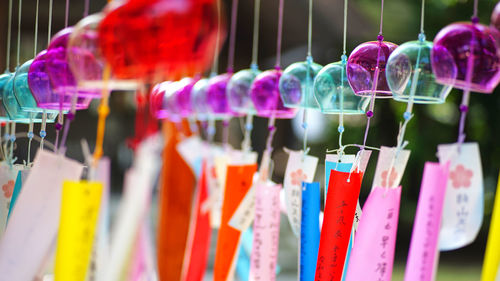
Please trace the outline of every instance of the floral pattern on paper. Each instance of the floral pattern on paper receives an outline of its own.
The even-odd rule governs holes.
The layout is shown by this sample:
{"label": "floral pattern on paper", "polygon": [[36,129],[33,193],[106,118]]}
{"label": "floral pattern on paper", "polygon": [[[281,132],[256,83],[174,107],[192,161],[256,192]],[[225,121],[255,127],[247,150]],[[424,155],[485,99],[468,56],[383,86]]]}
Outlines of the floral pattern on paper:
{"label": "floral pattern on paper", "polygon": [[472,179],[473,175],[473,171],[466,168],[462,165],[458,164],[454,170],[450,172],[450,178],[452,182],[453,187],[457,189],[461,187],[467,188],[471,186]]}
{"label": "floral pattern on paper", "polygon": [[13,180],[9,180],[7,183],[2,186],[2,188],[4,195],[5,198],[11,198],[12,196],[15,184],[15,181]]}
{"label": "floral pattern on paper", "polygon": [[291,181],[292,185],[295,185],[300,186],[304,180],[305,181],[307,179],[307,175],[304,173],[302,169],[299,169],[291,173]]}
{"label": "floral pattern on paper", "polygon": [[390,172],[390,175],[388,170],[382,172],[381,176],[382,180],[381,185],[382,183],[382,187],[393,187],[396,180],[397,180],[398,174],[395,168],[393,167]]}

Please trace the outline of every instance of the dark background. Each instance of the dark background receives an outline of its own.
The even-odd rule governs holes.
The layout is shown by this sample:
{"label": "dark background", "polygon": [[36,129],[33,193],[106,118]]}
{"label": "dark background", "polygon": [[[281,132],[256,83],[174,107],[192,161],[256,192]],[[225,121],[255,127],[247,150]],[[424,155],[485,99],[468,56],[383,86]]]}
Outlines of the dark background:
{"label": "dark background", "polygon": [[[444,105],[414,105],[415,116],[409,124],[406,135],[412,153],[402,183],[403,189],[396,261],[405,260],[407,252],[423,169],[425,161],[436,161],[436,149],[438,144],[455,142],[458,134],[458,107],[461,97],[461,91],[453,90]],[[485,184],[485,222],[478,238],[474,244],[459,250],[441,254],[441,262],[460,263],[480,263],[483,255],[500,162],[500,98],[498,89],[492,94],[472,93],[466,129],[468,141],[476,141],[480,144]],[[113,160],[112,175],[113,190],[120,191],[124,170],[131,164],[132,154],[125,141],[134,133],[134,93],[113,93],[111,97],[111,113],[108,119],[104,151]],[[340,60],[342,41],[343,0],[315,0],[314,5],[313,28],[313,60],[323,65]],[[282,67],[305,59],[307,34],[307,0],[287,0],[285,4],[284,21]],[[417,39],[420,20],[420,1],[410,0],[390,0],[385,3],[384,35],[386,40],[398,44]],[[348,53],[362,42],[375,40],[378,32],[380,1],[370,0],[356,0],[349,3],[347,45]],[[392,100],[377,100],[374,117],[367,143],[372,146],[395,146],[398,129],[406,105]],[[425,32],[430,41],[440,29],[452,22],[469,20],[472,12],[473,1],[453,0],[433,0],[426,3]],[[264,0],[261,4],[261,20],[259,52],[259,65],[262,70],[272,68],[275,61],[278,0]],[[238,16],[235,65],[236,71],[248,67],[250,63],[252,41],[253,1],[240,0]],[[78,113],[71,127],[68,143],[68,155],[73,158],[83,160],[79,140],[85,137],[93,148],[97,121],[97,103],[93,102],[90,109]],[[300,138],[301,129],[288,120],[278,120],[276,137],[274,142],[275,180],[281,180],[285,167],[286,156],[280,147],[300,149],[302,145]],[[337,148],[337,116],[317,116],[309,122],[320,125],[320,134],[311,134],[311,154],[320,157],[320,164],[324,159],[325,150]],[[22,14],[21,63],[33,57],[33,39],[35,12],[35,0],[24,0]],[[365,117],[346,117],[344,143],[361,143],[365,126]],[[5,67],[8,1],[2,0],[0,4],[0,68]],[[252,138],[254,148],[261,153],[265,145],[267,119],[256,118]],[[48,0],[40,0],[40,12],[39,51],[47,45]],[[65,0],[54,0],[53,34],[64,27],[64,14]],[[70,25],[76,24],[83,14],[84,0],[71,0],[70,5]],[[480,23],[487,24],[496,1],[482,0],[479,4]],[[373,153],[362,189],[362,201],[366,198],[375,167],[377,153]],[[17,0],[14,0],[14,20],[12,37],[11,70],[15,67],[15,57],[17,29]],[[231,124],[231,141],[237,148],[241,139],[240,121],[233,120]],[[106,3],[102,0],[90,0],[90,13],[98,12]],[[26,152],[26,141],[20,138],[17,142],[17,155],[23,158]],[[227,58],[227,43],[221,51],[219,71],[224,71]],[[48,125],[48,140],[54,140],[53,126]],[[225,0],[226,16],[231,6],[229,0]],[[27,126],[19,125],[18,132],[27,130]],[[40,130],[35,126],[35,134]],[[321,171],[317,177],[322,178]]]}

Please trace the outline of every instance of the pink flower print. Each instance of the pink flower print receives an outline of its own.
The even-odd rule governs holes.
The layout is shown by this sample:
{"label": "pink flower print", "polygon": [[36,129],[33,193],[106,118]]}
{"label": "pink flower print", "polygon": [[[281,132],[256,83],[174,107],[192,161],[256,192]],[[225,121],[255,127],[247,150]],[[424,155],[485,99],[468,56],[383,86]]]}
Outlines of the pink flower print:
{"label": "pink flower print", "polygon": [[393,167],[391,170],[390,175],[388,170],[382,172],[381,176],[382,178],[382,187],[393,187],[396,180],[398,176],[398,174],[395,168]]}
{"label": "pink flower print", "polygon": [[455,170],[450,172],[450,178],[452,181],[453,187],[458,189],[458,188],[462,187],[467,188],[471,186],[471,180],[473,176],[473,171],[465,168],[463,165],[460,164],[456,166]]}
{"label": "pink flower print", "polygon": [[4,197],[6,198],[10,198],[12,196],[15,183],[15,181],[13,180],[9,180],[7,183],[2,186],[2,189],[4,193]]}
{"label": "pink flower print", "polygon": [[305,181],[307,179],[307,175],[304,173],[302,169],[299,169],[291,173],[291,181],[292,185],[296,185],[300,186],[304,180]]}

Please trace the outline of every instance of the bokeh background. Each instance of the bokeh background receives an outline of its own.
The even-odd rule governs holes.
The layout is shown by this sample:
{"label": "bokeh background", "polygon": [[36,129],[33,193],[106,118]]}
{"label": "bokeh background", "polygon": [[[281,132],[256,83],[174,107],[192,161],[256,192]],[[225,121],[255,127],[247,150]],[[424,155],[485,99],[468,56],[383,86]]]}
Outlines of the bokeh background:
{"label": "bokeh background", "polygon": [[[394,280],[402,280],[415,212],[423,168],[425,161],[436,161],[436,149],[438,144],[455,142],[458,134],[458,107],[462,92],[454,89],[444,105],[414,105],[415,116],[409,124],[406,135],[411,155],[402,183],[403,189],[396,252]],[[485,213],[483,227],[476,241],[472,244],[459,250],[441,253],[441,260],[437,280],[479,280],[480,272],[500,163],[500,88],[491,94],[472,93],[466,127],[467,141],[476,141],[480,144],[485,184]],[[104,153],[112,159],[112,187],[117,201],[121,190],[123,174],[133,159],[133,155],[127,144],[127,139],[134,134],[134,92],[116,92],[111,95],[111,113],[108,119]],[[342,41],[343,0],[315,0],[313,16],[313,56],[315,61],[323,65],[340,60]],[[305,59],[307,44],[307,0],[285,0],[282,63],[283,67]],[[384,39],[398,44],[418,38],[420,18],[420,0],[389,0],[385,3],[384,26]],[[362,42],[376,40],[379,24],[380,0],[351,0],[348,9],[347,47],[348,53]],[[367,143],[371,146],[395,146],[398,127],[405,109],[405,104],[390,100],[377,100],[371,128]],[[426,4],[425,31],[428,39],[432,40],[438,31],[449,23],[469,20],[472,13],[473,4],[471,0],[428,0]],[[326,149],[338,148],[338,117],[313,113],[309,116],[311,153],[320,158],[316,180],[322,181],[324,168],[322,164]],[[264,0],[261,5],[259,56],[259,67],[263,70],[272,68],[275,62],[278,0]],[[287,156],[281,148],[301,149],[302,144],[301,114],[294,120],[278,120],[274,146],[273,158],[275,162],[274,180],[281,181],[284,173]],[[250,64],[252,40],[253,8],[254,0],[239,0],[235,66],[236,70],[247,68]],[[92,149],[94,145],[97,117],[97,103],[93,102],[89,110],[78,112],[70,130],[67,155],[72,158],[83,160],[80,144],[82,138],[87,139]],[[285,217],[282,217],[279,263],[282,271],[278,280],[294,280],[293,274],[296,270],[296,240],[291,232]],[[20,53],[21,63],[32,58],[35,21],[35,0],[23,0]],[[344,143],[362,143],[366,120],[365,116],[355,117],[348,116],[345,123]],[[4,69],[7,27],[8,0],[1,0],[0,5],[0,69]],[[255,151],[262,152],[267,134],[267,119],[255,118],[252,139]],[[47,45],[48,0],[40,0],[39,51]],[[64,27],[65,0],[54,0],[53,34]],[[368,194],[378,155],[374,153],[367,170],[361,193],[361,202],[365,200]],[[492,0],[480,0],[479,5],[480,23],[488,24],[491,13],[497,1]],[[71,0],[69,23],[74,25],[83,16],[84,0]],[[14,20],[10,70],[14,69],[16,60],[17,12],[17,0],[14,0]],[[231,123],[231,143],[238,148],[242,138],[241,120],[235,119]],[[26,139],[18,139],[16,154],[25,159],[27,143]],[[98,12],[105,6],[105,0],[90,0],[90,13]],[[227,41],[221,51],[219,72],[225,71],[227,60]],[[48,125],[48,140],[54,140],[54,126]],[[227,16],[231,7],[230,0],[224,0]],[[28,126],[18,125],[18,132],[26,131]],[[35,125],[35,133],[40,130]]]}

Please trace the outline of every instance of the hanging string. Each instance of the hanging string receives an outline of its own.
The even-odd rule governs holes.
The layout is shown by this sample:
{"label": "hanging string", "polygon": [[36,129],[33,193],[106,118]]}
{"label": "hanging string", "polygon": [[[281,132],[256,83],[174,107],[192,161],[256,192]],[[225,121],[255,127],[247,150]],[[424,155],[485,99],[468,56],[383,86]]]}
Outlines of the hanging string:
{"label": "hanging string", "polygon": [[[341,81],[344,81],[346,65],[347,61],[346,49],[347,33],[347,20],[348,4],[348,0],[344,0],[344,7],[343,30],[343,49],[341,59],[342,65],[343,65],[341,73]],[[339,147],[339,154],[342,155],[344,151],[344,146],[342,143],[342,139],[344,131],[344,92],[344,87],[341,87],[340,102],[339,100],[340,105],[339,124],[338,128],[339,136],[339,141],[338,139]],[[337,158],[340,160],[342,157]]]}
{"label": "hanging string", "polygon": [[[41,141],[40,142],[40,149],[43,150],[44,146],[44,142],[46,135],[46,127],[47,113],[45,109],[44,108],[42,115],[42,120],[40,132]],[[48,25],[47,40],[47,44],[49,44],[51,39],[52,18],[53,10],[53,0],[49,0],[49,10]],[[56,132],[57,136],[58,132]]]}
{"label": "hanging string", "polygon": [[90,0],[85,0],[84,6],[84,10],[83,17],[87,17],[89,15],[90,5]]}
{"label": "hanging string", "polygon": [[96,146],[94,152],[94,167],[97,167],[98,161],[102,156],[103,152],[103,144],[105,132],[106,119],[109,114],[110,109],[109,108],[109,99],[108,82],[111,76],[111,69],[109,65],[110,64],[106,64],[104,68],[103,77],[104,84],[103,85],[101,102],[98,108],[98,121],[96,142]]}
{"label": "hanging string", "polygon": [[313,1],[311,0],[309,0],[309,5],[308,24],[308,45],[307,54],[308,56],[312,56],[312,21],[313,5]]}
{"label": "hanging string", "polygon": [[[236,32],[237,20],[238,0],[233,0],[232,3],[231,22],[230,33],[228,53],[228,58],[227,73],[234,73],[234,62],[235,48]],[[222,120],[223,125],[222,140],[223,146],[225,149],[229,149],[229,123],[230,117],[224,117],[224,120]]]}
{"label": "hanging string", "polygon": [[[260,10],[260,0],[255,0],[254,7],[254,11],[253,34],[252,59],[250,66],[251,70],[257,73],[258,71],[258,46],[259,32]],[[253,129],[253,114],[250,113],[246,115],[246,120],[244,126],[244,137],[242,143],[242,149],[245,153],[249,153],[251,150],[251,133]]]}
{"label": "hanging string", "polygon": [[[10,54],[11,42],[12,20],[12,4],[13,6],[12,0],[9,0],[9,5],[8,26],[7,37],[6,58],[6,66],[5,73],[9,73],[10,63]],[[10,121],[7,121],[5,127],[5,133],[3,136],[3,141],[1,145],[2,147],[2,153],[3,159],[11,163],[11,161],[9,161],[9,157],[7,149],[7,147],[10,137],[9,131],[10,125]]]}
{"label": "hanging string", "polygon": [[477,18],[478,16],[478,0],[474,0],[473,14],[473,18]]}
{"label": "hanging string", "polygon": [[211,72],[211,76],[215,76],[218,71],[219,57],[220,42],[221,30],[221,5],[220,0],[216,0],[217,10],[217,28],[216,39],[216,43],[214,51],[214,57]]}
{"label": "hanging string", "polygon": [[[18,24],[17,33],[18,31],[17,38],[17,51],[16,58],[17,56],[16,68],[15,68],[17,72],[17,70],[20,64],[20,57],[21,29],[22,7],[22,0],[19,0],[18,5]],[[13,152],[15,140],[15,127],[16,123],[17,122],[13,121],[11,130],[12,134],[10,134],[10,138],[9,157],[9,162],[11,166],[14,162],[13,157]]]}
{"label": "hanging string", "polygon": [[9,70],[10,66],[10,55],[11,43],[12,23],[12,9],[13,1],[11,0],[9,0],[9,5],[8,22],[7,39],[6,58],[6,68],[5,70],[6,74]]}
{"label": "hanging string", "polygon": [[363,140],[363,145],[361,150],[364,150],[366,146],[366,143],[372,116],[373,118],[374,112],[375,98],[376,94],[375,92],[378,86],[378,82],[380,69],[379,67],[380,63],[381,45],[384,39],[383,34],[383,18],[384,4],[384,0],[381,0],[381,11],[380,26],[379,33],[377,38],[379,45],[377,56],[376,66],[373,80],[373,84],[371,93],[370,104],[369,109],[366,114],[367,118],[367,123]]}
{"label": "hanging string", "polygon": [[[26,165],[30,167],[31,146],[34,135],[33,132],[33,125],[34,127],[33,120],[33,113],[30,113],[30,118],[29,127],[27,135],[28,139],[28,148]],[[34,56],[36,56],[37,50],[38,31],[39,11],[39,0],[36,0],[36,10],[35,21],[34,42]]]}
{"label": "hanging string", "polygon": [[39,0],[36,0],[36,9],[35,24],[34,41],[34,52],[33,56],[35,57],[37,53],[38,34],[38,30],[39,16]]}
{"label": "hanging string", "polygon": [[307,145],[308,133],[308,100],[312,94],[311,90],[312,86],[311,75],[311,69],[313,61],[312,54],[312,22],[313,4],[313,0],[309,0],[308,25],[308,42],[306,64],[307,62],[306,75],[306,87],[303,99],[304,103],[302,126],[304,130],[303,145],[303,160],[308,153],[309,149]]}
{"label": "hanging string", "polygon": [[30,162],[31,151],[31,144],[34,136],[33,131],[33,126],[34,126],[32,117],[34,113],[30,113],[30,120],[29,127],[27,135],[28,139],[28,148],[26,166],[28,166],[29,168],[31,161]]}
{"label": "hanging string", "polygon": [[[103,146],[107,116],[109,115],[109,97],[108,82],[111,77],[111,69],[110,65],[106,63],[103,70],[103,82],[102,96],[100,104],[98,108],[98,119],[96,139],[96,144],[93,156],[93,164],[88,177],[91,181],[94,177],[94,171],[97,166],[99,161],[103,154]],[[111,0],[108,0],[109,4]]]}
{"label": "hanging string", "polygon": [[22,7],[22,0],[19,0],[18,11],[18,24],[17,47],[17,63],[16,70],[20,63],[20,49],[21,31],[21,25]]}
{"label": "hanging string", "polygon": [[381,0],[381,7],[380,18],[380,22],[379,35],[382,35],[383,33],[383,25],[384,9],[384,0]]}
{"label": "hanging string", "polygon": [[16,134],[16,122],[11,122],[11,130],[10,139],[10,143],[9,164],[12,165],[15,161],[15,160],[13,156],[14,142],[15,144],[16,137],[15,132]]}
{"label": "hanging string", "polygon": [[278,27],[277,40],[277,47],[276,62],[275,67],[276,69],[280,69],[281,63],[281,51],[282,39],[283,19],[284,4],[284,0],[280,0],[279,5]]}
{"label": "hanging string", "polygon": [[425,7],[425,0],[422,0],[421,11],[420,32],[422,34],[424,34],[424,23]]}
{"label": "hanging string", "polygon": [[259,181],[261,182],[265,182],[269,179],[271,175],[270,171],[271,161],[271,156],[273,148],[272,147],[272,143],[276,129],[275,124],[275,118],[276,117],[272,116],[269,118],[268,125],[268,137],[266,141],[266,148],[263,154],[259,171]]}
{"label": "hanging string", "polygon": [[[56,124],[55,123],[56,135],[56,139],[55,143],[56,151],[59,152],[59,147],[64,147],[64,143],[62,141],[61,144],[63,145],[59,145],[59,141],[60,131],[62,130],[64,122],[63,105],[62,107],[63,104],[65,93],[60,93],[60,102],[58,120]],[[66,0],[65,13],[65,28],[69,27],[68,26],[69,18],[69,9],[70,1]]]}
{"label": "hanging string", "polygon": [[343,28],[343,55],[346,55],[346,45],[347,27],[347,20],[348,4],[348,0],[344,0],[344,11]]}
{"label": "hanging string", "polygon": [[229,73],[233,73],[234,69],[234,64],[235,46],[236,34],[237,16],[238,4],[238,0],[233,0],[232,3],[231,25],[230,34],[229,48],[228,55],[228,61],[227,72]]}
{"label": "hanging string", "polygon": [[11,121],[7,121],[5,125],[5,133],[3,136],[2,148],[3,156],[4,160],[6,160],[7,162],[11,162],[9,160],[9,153],[7,149],[7,146],[10,140],[10,125]]}
{"label": "hanging string", "polygon": [[49,44],[51,40],[51,34],[52,24],[53,6],[53,0],[49,0],[49,10],[48,27],[48,35],[47,44]]}
{"label": "hanging string", "polygon": [[[266,148],[263,154],[259,171],[259,182],[265,182],[269,179],[271,175],[270,168],[271,164],[272,144],[276,128],[275,125],[275,117],[273,113],[269,118],[268,125],[268,129],[269,133],[266,142]],[[275,69],[280,70],[281,45],[282,39],[283,16],[284,4],[284,0],[280,0],[279,5],[279,9],[277,39],[277,45],[276,62]]]}
{"label": "hanging string", "polygon": [[[458,138],[459,150],[461,146],[465,140],[466,136],[465,131],[465,123],[467,115],[469,109],[470,91],[469,87],[463,91],[462,101],[459,109],[461,113],[460,117]],[[470,48],[470,53],[468,57],[467,65],[466,80],[467,84],[470,84],[472,80],[474,64],[474,55],[473,57],[474,47],[472,41],[475,38],[472,38]],[[479,23],[478,12],[478,0],[474,0],[473,16],[472,16],[471,20],[473,24]]]}
{"label": "hanging string", "polygon": [[254,14],[253,35],[252,57],[251,68],[256,70],[258,67],[257,68],[258,62],[258,49],[259,33],[260,13],[260,4],[261,0],[255,0]]}
{"label": "hanging string", "polygon": [[65,28],[68,27],[69,19],[69,2],[71,1],[67,0],[66,0],[65,13]]}

